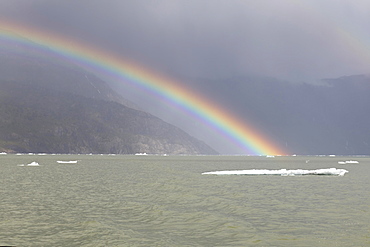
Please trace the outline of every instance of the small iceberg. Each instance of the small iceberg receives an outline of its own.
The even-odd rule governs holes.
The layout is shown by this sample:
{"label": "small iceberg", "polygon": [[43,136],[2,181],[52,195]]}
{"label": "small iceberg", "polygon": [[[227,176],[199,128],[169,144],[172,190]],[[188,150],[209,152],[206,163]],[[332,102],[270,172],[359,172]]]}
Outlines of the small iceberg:
{"label": "small iceberg", "polygon": [[350,160],[346,161],[338,161],[338,164],[359,164],[359,162],[354,160]]}
{"label": "small iceberg", "polygon": [[350,160],[345,162],[348,164],[358,164],[359,162],[354,160]]}
{"label": "small iceberg", "polygon": [[34,161],[35,162],[32,162],[26,165],[29,166],[40,166],[39,163],[38,163]]}
{"label": "small iceberg", "polygon": [[145,153],[135,153],[135,155],[140,156],[144,156],[148,155],[148,154],[144,152]]}
{"label": "small iceberg", "polygon": [[237,170],[221,171],[205,172],[201,174],[204,175],[276,175],[285,176],[306,175],[327,175],[344,176],[348,171],[344,169],[328,168],[327,169],[305,170],[301,169],[293,170],[282,169],[278,170],[269,170],[265,169],[257,170],[259,169],[245,170]]}
{"label": "small iceberg", "polygon": [[79,161],[75,160],[72,160],[74,161],[57,161],[57,163],[62,164],[75,164]]}
{"label": "small iceberg", "polygon": [[28,164],[25,165],[23,164],[16,165],[19,166],[40,166],[39,163],[38,163],[34,161],[35,162],[32,162]]}

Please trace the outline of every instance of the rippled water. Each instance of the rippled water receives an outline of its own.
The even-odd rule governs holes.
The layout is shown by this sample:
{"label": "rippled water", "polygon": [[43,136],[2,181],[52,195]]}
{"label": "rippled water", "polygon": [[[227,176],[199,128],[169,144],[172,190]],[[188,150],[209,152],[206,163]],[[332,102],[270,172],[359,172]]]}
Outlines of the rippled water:
{"label": "rippled water", "polygon": [[[0,245],[25,246],[297,246],[370,246],[370,157],[279,157],[273,158],[257,157],[205,156],[194,157],[152,156],[111,156],[85,155],[73,156],[51,155],[0,155]],[[200,175],[206,171],[241,169],[295,169],[299,168],[314,169],[332,167],[343,168],[349,171],[344,177],[328,176],[298,176],[292,177],[270,176],[226,176]],[[361,164],[338,165],[339,160],[357,159]],[[58,164],[56,160],[78,160],[78,164]],[[37,161],[40,167],[17,166]]]}

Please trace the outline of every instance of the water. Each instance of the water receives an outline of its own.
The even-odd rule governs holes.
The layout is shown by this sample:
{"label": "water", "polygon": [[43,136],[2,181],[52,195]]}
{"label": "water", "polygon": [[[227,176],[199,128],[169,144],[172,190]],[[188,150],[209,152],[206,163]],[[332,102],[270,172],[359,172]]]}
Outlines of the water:
{"label": "water", "polygon": [[[274,158],[256,157],[207,156],[195,157],[151,156],[47,155],[0,155],[0,245],[27,246],[214,246],[370,246],[370,183],[368,177],[370,173],[370,157],[278,157]],[[343,168],[349,171],[344,177],[328,176],[300,176],[292,177],[270,176],[228,176],[200,175],[206,171],[244,169],[299,169],[314,169],[331,167]],[[339,160],[357,159],[361,164],[337,165]],[[78,164],[58,164],[56,160],[78,160]],[[17,165],[31,163],[37,161],[40,167],[22,167]]]}

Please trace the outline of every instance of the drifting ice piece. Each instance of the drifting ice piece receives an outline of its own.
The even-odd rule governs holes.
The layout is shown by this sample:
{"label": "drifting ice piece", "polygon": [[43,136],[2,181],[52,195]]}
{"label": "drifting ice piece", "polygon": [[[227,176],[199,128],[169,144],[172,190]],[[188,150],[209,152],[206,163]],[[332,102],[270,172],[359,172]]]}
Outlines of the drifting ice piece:
{"label": "drifting ice piece", "polygon": [[294,170],[281,169],[279,170],[269,170],[265,169],[259,170],[255,169],[249,170],[237,170],[221,171],[205,172],[201,174],[203,175],[278,175],[285,176],[306,175],[329,175],[344,176],[344,174],[348,172],[348,171],[344,169],[328,168],[327,169],[305,170],[300,169]]}
{"label": "drifting ice piece", "polygon": [[62,164],[75,164],[79,161],[75,160],[72,160],[74,161],[57,161],[57,163]]}
{"label": "drifting ice piece", "polygon": [[26,165],[29,166],[39,166],[39,163],[38,163],[34,161]]}

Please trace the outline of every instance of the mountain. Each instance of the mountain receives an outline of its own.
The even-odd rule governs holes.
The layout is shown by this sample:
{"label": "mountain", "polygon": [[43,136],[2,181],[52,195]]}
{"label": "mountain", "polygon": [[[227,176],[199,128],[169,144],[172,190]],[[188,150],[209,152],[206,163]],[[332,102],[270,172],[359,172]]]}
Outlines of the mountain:
{"label": "mountain", "polygon": [[[85,153],[135,153],[139,152],[177,154],[215,154],[216,152],[204,143],[191,137],[183,131],[139,109],[146,108],[137,101],[129,102],[113,91],[107,83],[92,74],[69,62],[46,53],[16,46],[8,47],[0,46],[0,151],[11,152]],[[246,76],[223,79],[184,78],[188,86],[214,100],[225,109],[257,127],[270,139],[291,153],[306,155],[331,154],[344,155],[370,155],[370,117],[369,113],[370,99],[370,75],[353,75],[342,77],[322,80],[321,84],[297,83],[282,81],[274,78]],[[208,140],[212,145],[222,151],[222,144]]]}
{"label": "mountain", "polygon": [[127,101],[114,92],[105,82],[79,67],[64,60],[17,47],[9,49],[0,49],[0,152],[71,153],[108,153],[125,154],[142,153],[167,154],[217,154],[214,150],[201,141],[197,140],[175,126],[171,125],[152,115],[137,109],[133,103]]}
{"label": "mountain", "polygon": [[219,103],[240,117],[260,128],[271,140],[275,140],[279,146],[283,147],[291,153],[306,155],[331,154],[346,155],[370,155],[370,117],[369,113],[370,101],[370,75],[353,75],[338,78],[322,79],[321,84],[295,83],[264,77],[240,77],[218,80],[194,79],[192,85],[197,91],[206,93],[212,98],[217,99]]}

